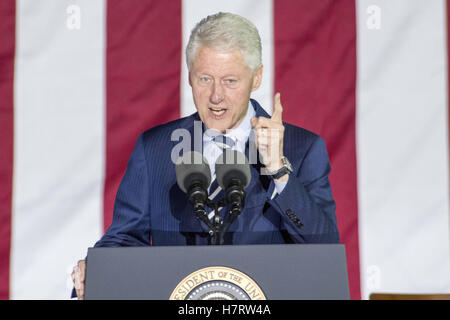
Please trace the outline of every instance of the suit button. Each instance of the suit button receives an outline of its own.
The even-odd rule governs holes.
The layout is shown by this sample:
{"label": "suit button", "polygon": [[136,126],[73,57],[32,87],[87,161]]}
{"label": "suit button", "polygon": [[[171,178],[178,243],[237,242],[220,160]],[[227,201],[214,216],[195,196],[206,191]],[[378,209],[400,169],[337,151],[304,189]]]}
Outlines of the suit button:
{"label": "suit button", "polygon": [[290,219],[297,227],[302,228],[304,226],[303,223],[302,223],[291,209],[287,209],[286,212],[286,214]]}

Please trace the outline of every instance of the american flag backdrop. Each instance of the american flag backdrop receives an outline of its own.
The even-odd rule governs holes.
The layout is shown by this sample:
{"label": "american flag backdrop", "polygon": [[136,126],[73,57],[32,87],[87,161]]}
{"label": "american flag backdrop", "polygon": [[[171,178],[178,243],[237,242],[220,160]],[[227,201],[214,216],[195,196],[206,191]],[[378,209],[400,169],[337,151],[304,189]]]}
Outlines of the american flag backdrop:
{"label": "american flag backdrop", "polygon": [[183,53],[191,30],[202,17],[221,11],[240,14],[255,23],[262,37],[264,73],[262,87],[252,95],[270,114],[274,92],[282,92],[283,120],[318,133],[326,140],[332,168],[330,177],[341,239],[346,248],[351,299],[367,299],[371,292],[412,293],[449,293],[450,289],[448,53],[448,3],[444,0],[226,0],[0,0],[0,299],[68,299],[72,287],[70,274],[74,265],[100,237],[111,222],[114,197],[139,133],[151,127],[193,113],[194,109]]}

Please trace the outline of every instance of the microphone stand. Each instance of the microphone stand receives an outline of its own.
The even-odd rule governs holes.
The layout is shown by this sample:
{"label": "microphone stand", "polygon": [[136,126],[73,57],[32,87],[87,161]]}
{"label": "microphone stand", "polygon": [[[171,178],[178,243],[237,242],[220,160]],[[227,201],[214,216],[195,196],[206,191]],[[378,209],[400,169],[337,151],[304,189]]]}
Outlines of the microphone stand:
{"label": "microphone stand", "polygon": [[226,223],[224,224],[221,217],[219,213],[219,207],[224,207],[227,205],[227,201],[224,199],[222,199],[217,202],[215,202],[207,198],[206,203],[207,207],[213,208],[214,214],[212,222],[208,217],[203,203],[201,204],[194,205],[194,210],[196,217],[207,225],[210,230],[209,233],[213,238],[214,245],[223,245],[224,240],[223,238],[225,233],[227,232],[231,225],[238,217],[241,213],[244,203],[245,196],[245,192],[240,187],[234,188],[234,196],[229,201],[231,208],[229,212],[228,218]]}
{"label": "microphone stand", "polygon": [[203,203],[196,203],[194,206],[194,211],[196,218],[205,224],[210,229],[209,234],[213,237],[214,241],[213,240],[214,245],[219,245],[223,244],[222,235],[222,226],[223,222],[219,214],[219,210],[218,209],[220,205],[224,206],[224,201],[222,200],[216,203],[208,199],[206,203],[208,207],[213,208],[214,212],[214,216],[213,221],[210,220],[207,214]]}
{"label": "microphone stand", "polygon": [[231,225],[237,218],[241,213],[243,206],[244,206],[245,192],[241,182],[239,179],[232,179],[226,190],[226,198],[228,203],[231,204],[231,209],[230,209],[227,221],[223,227],[222,232],[223,234],[226,233]]}
{"label": "microphone stand", "polygon": [[212,236],[216,235],[215,234],[215,227],[211,222],[208,217],[206,213],[206,211],[203,205],[199,205],[195,207],[194,206],[194,211],[196,218],[205,223],[209,228],[210,229],[209,234]]}
{"label": "microphone stand", "polygon": [[207,205],[211,208],[213,208],[214,214],[211,231],[212,235],[214,239],[214,245],[219,245],[223,244],[222,237],[222,223],[223,223],[219,213],[219,207],[222,203],[224,201],[220,201],[217,203],[212,201],[208,199]]}
{"label": "microphone stand", "polygon": [[224,235],[228,230],[231,225],[237,218],[241,213],[242,207],[236,204],[233,204],[231,210],[230,208],[228,219],[226,223],[224,225],[222,231]]}
{"label": "microphone stand", "polygon": [[236,220],[241,213],[243,204],[241,203],[232,203],[232,206],[229,212],[227,222],[224,224],[219,214],[218,209],[220,206],[224,207],[228,203],[223,199],[216,203],[210,203],[214,208],[215,216],[214,214],[213,225],[214,245],[223,245],[224,241],[224,236],[233,222]]}

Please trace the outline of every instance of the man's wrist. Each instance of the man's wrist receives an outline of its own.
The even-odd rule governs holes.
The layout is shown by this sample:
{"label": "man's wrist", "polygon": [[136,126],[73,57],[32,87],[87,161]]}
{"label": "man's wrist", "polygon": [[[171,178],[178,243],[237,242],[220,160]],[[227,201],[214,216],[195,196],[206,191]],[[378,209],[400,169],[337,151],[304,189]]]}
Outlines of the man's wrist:
{"label": "man's wrist", "polygon": [[282,168],[283,167],[283,163],[280,161],[282,160],[278,161],[278,163],[274,165],[266,166],[267,170],[271,173],[275,172]]}
{"label": "man's wrist", "polygon": [[286,157],[282,156],[279,162],[281,162],[274,168],[274,166],[266,167],[267,171],[269,172],[268,174],[276,181],[282,182],[286,182],[288,179],[289,174],[293,172],[292,166],[289,161]]}

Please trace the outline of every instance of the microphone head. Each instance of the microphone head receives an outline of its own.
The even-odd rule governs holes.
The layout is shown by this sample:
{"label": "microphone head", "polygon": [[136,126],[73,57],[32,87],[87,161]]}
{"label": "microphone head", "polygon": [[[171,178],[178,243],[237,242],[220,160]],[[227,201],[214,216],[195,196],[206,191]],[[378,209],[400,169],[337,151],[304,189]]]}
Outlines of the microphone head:
{"label": "microphone head", "polygon": [[216,162],[215,167],[216,177],[217,181],[221,188],[225,190],[229,185],[230,181],[233,179],[238,179],[241,183],[244,189],[250,184],[251,176],[250,168],[247,157],[241,152],[234,150],[225,150],[219,157]]}
{"label": "microphone head", "polygon": [[191,151],[185,153],[177,159],[175,168],[176,172],[177,183],[180,188],[183,192],[187,193],[192,184],[196,181],[201,184],[202,188],[207,190],[210,184],[211,180],[211,174],[209,165],[205,157],[200,153],[195,151]]}

